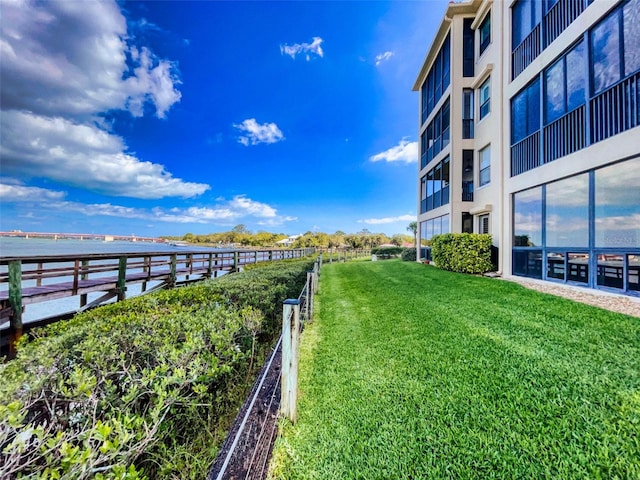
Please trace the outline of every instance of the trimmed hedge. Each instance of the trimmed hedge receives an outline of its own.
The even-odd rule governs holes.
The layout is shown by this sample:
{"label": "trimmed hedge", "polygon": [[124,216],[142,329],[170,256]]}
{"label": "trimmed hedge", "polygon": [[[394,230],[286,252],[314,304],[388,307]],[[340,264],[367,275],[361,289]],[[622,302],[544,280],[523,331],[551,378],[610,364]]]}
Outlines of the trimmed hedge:
{"label": "trimmed hedge", "polygon": [[389,258],[392,256],[396,256],[401,254],[404,248],[395,246],[393,247],[376,247],[371,249],[371,254],[374,254],[381,258]]}
{"label": "trimmed hedge", "polygon": [[402,253],[401,257],[403,261],[416,261],[417,257],[417,253],[416,248],[405,248]]}
{"label": "trimmed hedge", "polygon": [[435,236],[431,239],[432,254],[432,258],[437,267],[442,269],[462,273],[479,274],[494,270],[491,260],[491,253],[492,237],[488,234],[449,233]]}
{"label": "trimmed hedge", "polygon": [[0,366],[0,478],[140,479],[205,478],[232,418],[251,385],[252,369],[268,351],[279,328],[283,300],[298,295],[306,280],[306,272],[312,268],[314,258],[262,264],[257,268],[182,288],[153,293],[96,309],[36,331],[34,339],[20,342],[17,358]]}

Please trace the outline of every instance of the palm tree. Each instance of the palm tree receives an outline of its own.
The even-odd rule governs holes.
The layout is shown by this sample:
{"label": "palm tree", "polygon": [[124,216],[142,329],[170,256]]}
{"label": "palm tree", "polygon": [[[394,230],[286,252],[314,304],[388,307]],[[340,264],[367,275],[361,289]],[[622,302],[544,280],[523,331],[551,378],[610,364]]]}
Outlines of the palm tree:
{"label": "palm tree", "polygon": [[417,233],[418,225],[417,221],[411,221],[405,230],[410,231],[413,233],[413,237],[414,247],[415,248],[417,244]]}

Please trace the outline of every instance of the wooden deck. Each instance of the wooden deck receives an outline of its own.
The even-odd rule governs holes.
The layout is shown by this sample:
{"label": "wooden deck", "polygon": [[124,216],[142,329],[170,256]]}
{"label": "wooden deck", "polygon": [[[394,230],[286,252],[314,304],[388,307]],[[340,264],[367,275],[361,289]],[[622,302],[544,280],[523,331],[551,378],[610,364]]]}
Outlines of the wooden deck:
{"label": "wooden deck", "polygon": [[[259,262],[301,257],[314,253],[313,248],[290,250],[265,250],[193,251],[108,254],[69,255],[30,257],[0,257],[0,323],[9,321],[9,344],[13,344],[22,334],[22,313],[27,305],[69,297],[79,296],[79,311],[99,305],[114,298],[121,300],[126,299],[127,285],[142,284],[141,291],[145,293],[152,282],[154,289],[169,288],[217,276],[223,273],[239,270],[242,266]],[[89,303],[87,295],[96,292],[103,292],[102,296]]]}

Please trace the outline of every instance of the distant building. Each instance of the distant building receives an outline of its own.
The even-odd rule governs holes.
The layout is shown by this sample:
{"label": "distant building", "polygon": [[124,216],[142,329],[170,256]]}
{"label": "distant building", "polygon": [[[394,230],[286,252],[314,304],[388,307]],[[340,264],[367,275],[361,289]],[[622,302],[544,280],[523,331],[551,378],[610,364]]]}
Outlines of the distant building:
{"label": "distant building", "polygon": [[276,245],[284,247],[290,247],[296,240],[297,239],[303,236],[302,234],[297,234],[299,235],[294,235],[290,236],[287,238],[276,242]]}
{"label": "distant building", "polygon": [[499,270],[506,276],[516,275],[640,295],[640,0],[612,1],[572,0],[518,0],[514,1],[470,0],[449,4],[413,88],[420,93],[419,108],[420,161],[418,177],[418,234],[421,245],[438,233],[455,232],[490,233],[499,252]]}

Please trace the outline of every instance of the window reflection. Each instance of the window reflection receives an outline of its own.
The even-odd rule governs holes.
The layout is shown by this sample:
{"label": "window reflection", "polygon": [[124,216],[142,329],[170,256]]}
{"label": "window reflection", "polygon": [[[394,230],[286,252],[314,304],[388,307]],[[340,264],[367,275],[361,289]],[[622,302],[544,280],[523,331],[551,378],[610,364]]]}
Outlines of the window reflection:
{"label": "window reflection", "polygon": [[624,256],[620,254],[598,254],[597,259],[597,285],[602,286],[611,287],[620,289],[624,288]]}
{"label": "window reflection", "polygon": [[596,247],[631,247],[640,248],[640,158],[596,170],[595,175],[595,215]]}
{"label": "window reflection", "polygon": [[532,189],[518,193],[514,195],[514,246],[540,246],[542,243],[542,190],[540,186]]}
{"label": "window reflection", "polygon": [[585,253],[567,253],[567,266],[568,264],[567,280],[582,283],[588,283],[589,275],[589,254]]}
{"label": "window reflection", "polygon": [[584,174],[548,184],[546,191],[546,245],[556,247],[589,247],[589,231],[588,227],[589,217],[588,209],[589,199],[589,190],[588,174]]}
{"label": "window reflection", "polygon": [[552,278],[564,280],[565,278],[565,257],[564,253],[557,253],[551,252],[547,254],[547,278]]}
{"label": "window reflection", "polygon": [[640,255],[628,255],[628,290],[640,291]]}

